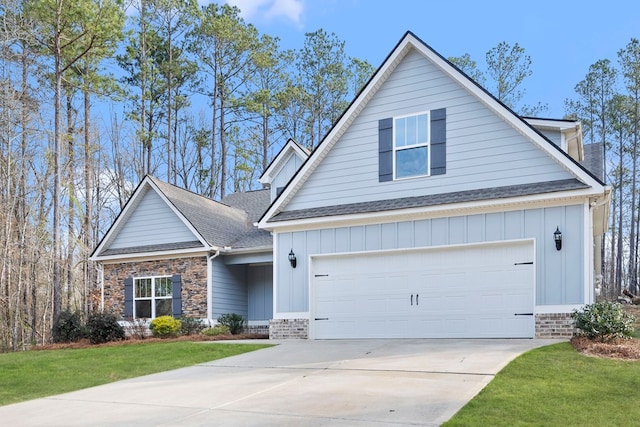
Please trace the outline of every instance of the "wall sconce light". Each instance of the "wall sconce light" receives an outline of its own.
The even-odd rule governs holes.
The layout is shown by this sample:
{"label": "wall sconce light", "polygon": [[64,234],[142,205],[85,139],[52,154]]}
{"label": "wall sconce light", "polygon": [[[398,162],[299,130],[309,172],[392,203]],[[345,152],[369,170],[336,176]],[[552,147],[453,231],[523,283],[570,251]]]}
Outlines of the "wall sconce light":
{"label": "wall sconce light", "polygon": [[290,263],[292,268],[296,268],[297,264],[297,260],[295,254],[292,249],[288,255],[288,259]]}
{"label": "wall sconce light", "polygon": [[555,242],[556,248],[559,252],[560,251],[562,247],[562,234],[558,226],[556,230],[553,234],[553,237]]}

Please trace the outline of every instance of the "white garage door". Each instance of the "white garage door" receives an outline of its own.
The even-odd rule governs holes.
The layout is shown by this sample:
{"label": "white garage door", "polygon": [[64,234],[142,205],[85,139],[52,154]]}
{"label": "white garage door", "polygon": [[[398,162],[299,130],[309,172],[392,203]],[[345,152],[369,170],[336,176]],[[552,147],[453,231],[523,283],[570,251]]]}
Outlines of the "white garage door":
{"label": "white garage door", "polygon": [[359,338],[532,338],[534,334],[534,254],[532,241],[404,251],[381,252],[353,255],[312,257],[312,273],[310,334],[315,339]]}

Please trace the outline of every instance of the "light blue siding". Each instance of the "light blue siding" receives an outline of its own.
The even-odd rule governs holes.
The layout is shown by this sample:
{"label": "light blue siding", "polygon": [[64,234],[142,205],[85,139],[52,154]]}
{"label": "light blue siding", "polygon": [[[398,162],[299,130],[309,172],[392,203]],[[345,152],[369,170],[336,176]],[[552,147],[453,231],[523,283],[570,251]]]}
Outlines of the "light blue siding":
{"label": "light blue siding", "polygon": [[197,241],[196,237],[154,190],[148,190],[125,223],[109,247],[112,249],[171,243]]}
{"label": "light blue siding", "polygon": [[560,131],[543,130],[539,130],[539,132],[543,134],[545,136],[556,145],[561,148],[562,140],[562,136]]}
{"label": "light blue siding", "polygon": [[[490,110],[476,98],[451,79],[417,52],[411,50],[356,118],[284,209],[291,210],[352,203],[529,183],[567,179],[573,177],[553,159]],[[378,121],[385,118],[446,107],[447,115],[447,157],[446,174],[398,181],[378,182]]]}
{"label": "light blue siding", "polygon": [[250,266],[248,274],[248,321],[261,321],[273,319],[273,270],[271,265],[261,265],[259,266]]}
{"label": "light blue siding", "polygon": [[[348,227],[321,231],[316,230],[280,233],[276,234],[279,252],[274,255],[274,262],[278,262],[277,291],[277,312],[303,312],[308,310],[308,261],[310,256],[318,254],[356,252],[376,250],[437,246],[522,239],[534,239],[536,247],[536,304],[544,305],[582,304],[584,300],[584,267],[583,263],[584,249],[583,245],[584,205],[569,205],[569,206],[480,214],[474,215]],[[556,251],[553,234],[557,226],[563,233],[562,251]],[[291,268],[287,260],[287,255],[292,248],[298,259],[297,269]]]}
{"label": "light blue siding", "polygon": [[212,310],[213,318],[216,319],[223,314],[234,313],[242,315],[246,318],[248,314],[248,288],[247,283],[248,275],[246,266],[238,265],[226,265],[219,258],[213,260],[212,267]]}
{"label": "light blue siding", "polygon": [[289,158],[286,162],[284,166],[279,170],[277,175],[273,179],[271,183],[271,200],[275,199],[277,195],[277,189],[286,185],[296,172],[302,164],[303,160],[294,153],[292,153]]}

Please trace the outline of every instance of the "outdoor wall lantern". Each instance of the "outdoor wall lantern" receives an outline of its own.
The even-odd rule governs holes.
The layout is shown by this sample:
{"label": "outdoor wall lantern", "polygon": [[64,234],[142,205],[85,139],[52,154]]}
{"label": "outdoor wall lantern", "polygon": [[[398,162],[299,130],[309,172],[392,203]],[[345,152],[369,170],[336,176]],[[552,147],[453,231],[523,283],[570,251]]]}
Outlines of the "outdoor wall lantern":
{"label": "outdoor wall lantern", "polygon": [[560,251],[562,247],[562,234],[558,226],[556,230],[553,234],[554,239],[556,247],[557,250]]}
{"label": "outdoor wall lantern", "polygon": [[295,254],[292,249],[288,255],[288,259],[290,263],[292,268],[296,268],[297,264],[297,260]]}

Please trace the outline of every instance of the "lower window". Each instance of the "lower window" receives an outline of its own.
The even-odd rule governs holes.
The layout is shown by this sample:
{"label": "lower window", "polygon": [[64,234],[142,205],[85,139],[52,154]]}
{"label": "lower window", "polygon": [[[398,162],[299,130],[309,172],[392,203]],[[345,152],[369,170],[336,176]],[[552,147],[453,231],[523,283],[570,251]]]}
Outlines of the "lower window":
{"label": "lower window", "polygon": [[158,277],[138,278],[134,279],[134,318],[153,318],[166,315],[172,315],[172,279],[170,275],[165,277]]}

